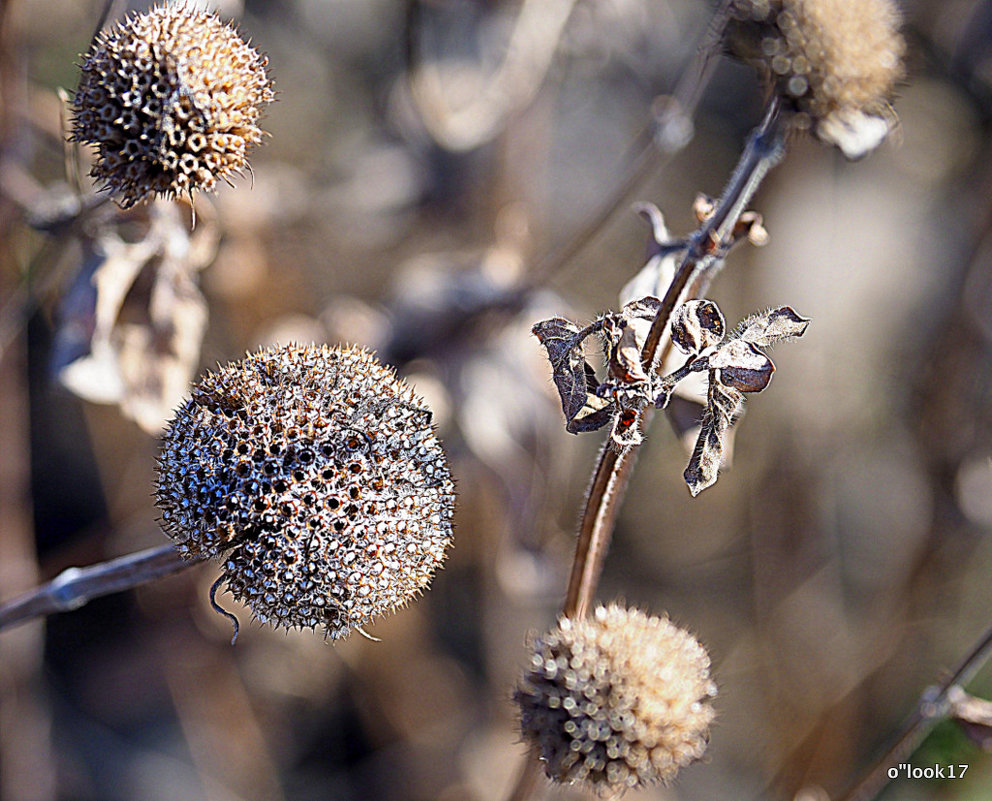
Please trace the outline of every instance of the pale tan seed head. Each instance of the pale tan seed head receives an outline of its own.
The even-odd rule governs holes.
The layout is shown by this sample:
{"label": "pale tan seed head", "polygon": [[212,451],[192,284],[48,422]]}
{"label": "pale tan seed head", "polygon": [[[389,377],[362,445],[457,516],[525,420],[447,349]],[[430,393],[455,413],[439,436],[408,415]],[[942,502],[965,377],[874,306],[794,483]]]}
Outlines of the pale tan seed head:
{"label": "pale tan seed head", "polygon": [[797,125],[810,127],[818,137],[841,148],[850,158],[863,155],[880,143],[896,120],[890,104],[896,84],[904,76],[903,59],[905,44],[899,33],[900,13],[892,0],[732,0],[733,19],[728,27],[727,42],[732,52],[757,67],[789,107],[798,112]]}
{"label": "pale tan seed head", "polygon": [[256,619],[279,627],[322,629],[336,639],[407,603],[427,586],[450,544],[455,492],[442,448],[433,431],[430,411],[411,389],[365,350],[309,345],[266,349],[203,376],[166,431],[159,460],[156,499],[163,527],[183,555],[221,558],[228,591],[251,608]]}
{"label": "pale tan seed head", "polygon": [[611,792],[672,780],[680,768],[702,757],[708,741],[708,730],[715,714],[709,700],[716,694],[707,653],[694,637],[669,621],[615,605],[598,608],[590,618],[561,620],[556,628],[533,640],[529,665],[513,696],[519,707],[522,736],[539,753],[549,778],[562,783],[579,782]]}
{"label": "pale tan seed head", "polygon": [[247,167],[247,152],[264,137],[257,123],[264,107],[275,98],[265,68],[268,61],[240,38],[236,30],[211,13],[171,4],[128,18],[100,34],[83,61],[80,82],[73,100],[73,139],[97,147],[91,174],[125,209],[151,197],[189,196],[196,190],[211,191]]}

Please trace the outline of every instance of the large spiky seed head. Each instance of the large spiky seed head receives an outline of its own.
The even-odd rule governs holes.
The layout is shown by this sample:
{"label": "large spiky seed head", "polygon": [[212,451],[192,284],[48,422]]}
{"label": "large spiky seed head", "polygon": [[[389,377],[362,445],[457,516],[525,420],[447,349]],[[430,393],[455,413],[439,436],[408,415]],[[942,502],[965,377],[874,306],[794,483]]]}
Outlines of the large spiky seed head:
{"label": "large spiky seed head", "polygon": [[96,146],[97,154],[90,174],[126,208],[153,196],[172,198],[215,189],[218,180],[228,181],[247,167],[246,152],[264,136],[257,124],[262,108],[275,97],[265,70],[267,60],[240,38],[236,30],[214,15],[190,7],[169,5],[128,18],[99,35],[83,61],[81,78],[73,102],[73,139]]}
{"label": "large spiky seed head", "polygon": [[442,448],[434,433],[429,410],[412,389],[363,349],[294,345],[263,350],[203,376],[168,427],[159,459],[156,498],[163,527],[183,555],[221,557],[228,590],[251,609],[256,619],[286,628],[322,628],[335,639],[408,602],[425,588],[443,560],[450,538],[455,491]]}
{"label": "large spiky seed head", "polygon": [[903,76],[904,42],[898,31],[900,16],[895,0],[734,0],[731,4],[732,20],[727,29],[727,41],[732,52],[757,67],[788,105],[798,111],[797,124],[812,127],[818,138],[835,145],[851,158],[863,156],[882,141],[896,120],[889,104],[896,84]]}
{"label": "large spiky seed head", "polygon": [[513,694],[520,709],[521,734],[538,751],[550,779],[560,782],[581,782],[612,792],[670,780],[680,768],[700,758],[708,742],[708,728],[715,714],[709,701],[717,692],[709,674],[710,658],[694,637],[667,620],[615,605],[597,608],[591,618],[562,618],[556,628],[533,641],[529,667]]}

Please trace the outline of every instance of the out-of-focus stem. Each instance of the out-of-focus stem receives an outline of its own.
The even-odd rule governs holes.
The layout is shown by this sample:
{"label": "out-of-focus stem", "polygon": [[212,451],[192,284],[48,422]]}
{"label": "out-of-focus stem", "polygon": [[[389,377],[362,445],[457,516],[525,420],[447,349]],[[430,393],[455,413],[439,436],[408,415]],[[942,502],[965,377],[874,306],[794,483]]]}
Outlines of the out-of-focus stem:
{"label": "out-of-focus stem", "polygon": [[952,688],[967,684],[992,656],[992,626],[980,636],[971,650],[948,677],[937,685],[930,687],[924,692],[916,709],[893,740],[893,744],[878,758],[853,787],[839,801],[869,801],[877,796],[891,780],[888,773],[889,769],[905,759],[916,749],[937,723],[946,717],[950,710],[948,695]]}
{"label": "out-of-focus stem", "polygon": [[0,630],[46,615],[78,609],[93,599],[132,588],[183,570],[198,562],[194,560],[183,559],[171,544],[138,552],[84,568],[71,567],[65,570],[52,580],[0,606]]}

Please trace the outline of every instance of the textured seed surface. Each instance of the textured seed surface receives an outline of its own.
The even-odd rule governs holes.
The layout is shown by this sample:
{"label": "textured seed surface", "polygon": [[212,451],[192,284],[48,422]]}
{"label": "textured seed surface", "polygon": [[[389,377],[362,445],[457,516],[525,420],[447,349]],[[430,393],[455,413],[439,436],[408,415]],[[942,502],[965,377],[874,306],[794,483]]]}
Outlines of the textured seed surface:
{"label": "textured seed surface", "polygon": [[701,645],[690,635],[664,618],[650,617],[641,612],[613,605],[598,608],[590,619],[562,619],[557,628],[534,640],[529,667],[515,692],[523,735],[538,751],[550,779],[564,783],[581,782],[612,792],[670,780],[682,767],[700,758],[708,742],[708,728],[715,714],[709,701],[717,692],[709,674],[710,659]]}
{"label": "textured seed surface", "polygon": [[204,376],[168,427],[160,456],[156,496],[163,527],[184,555],[221,557],[228,590],[251,608],[257,620],[289,628],[323,628],[331,638],[338,638],[409,601],[425,588],[443,560],[451,535],[454,489],[443,452],[423,400],[366,350],[317,346],[291,346],[261,351]]}
{"label": "textured seed surface", "polygon": [[893,0],[733,0],[732,9],[735,18],[730,27],[730,46],[737,54],[761,67],[777,85],[780,93],[817,121],[839,110],[854,110],[872,113],[880,112],[890,100],[895,84],[903,75],[902,60],[905,44],[898,32],[899,12]]}
{"label": "textured seed surface", "polygon": [[247,150],[260,142],[263,135],[257,124],[262,108],[275,97],[265,70],[267,61],[215,15],[180,6],[164,6],[127,19],[100,35],[83,61],[80,82],[73,100],[73,138],[96,146],[97,152],[91,175],[126,208],[153,196],[173,197],[190,194],[194,190],[213,190],[218,180],[228,181],[247,167]]}

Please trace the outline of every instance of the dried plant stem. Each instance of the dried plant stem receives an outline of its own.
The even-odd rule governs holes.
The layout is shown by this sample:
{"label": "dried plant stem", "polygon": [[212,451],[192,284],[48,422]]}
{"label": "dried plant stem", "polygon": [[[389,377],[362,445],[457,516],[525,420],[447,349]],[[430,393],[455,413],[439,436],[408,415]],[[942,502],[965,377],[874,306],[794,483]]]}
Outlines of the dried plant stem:
{"label": "dried plant stem", "polygon": [[[655,364],[662,338],[668,330],[669,321],[685,290],[701,271],[712,270],[721,262],[728,235],[766,173],[781,158],[782,138],[777,124],[779,108],[777,101],[772,101],[761,125],[751,135],[735,171],[714,213],[690,239],[688,249],[667,291],[647,337],[641,356],[645,371],[651,370]],[[591,604],[632,463],[633,446],[618,450],[608,444],[601,452],[587,497],[562,614],[566,616],[584,616]]]}
{"label": "dried plant stem", "polygon": [[[730,235],[740,216],[767,172],[780,160],[784,150],[782,133],[779,124],[780,103],[773,97],[760,125],[750,136],[740,159],[714,212],[689,239],[686,252],[662,301],[641,353],[642,365],[646,371],[652,370],[660,355],[662,339],[667,332],[671,316],[686,292],[703,291],[732,243]],[[614,528],[617,514],[634,464],[637,448],[633,446],[617,448],[608,442],[601,450],[587,495],[581,521],[571,573],[561,614],[567,617],[580,617],[587,614],[592,603]],[[533,784],[530,778],[534,768],[523,766],[511,801],[527,801],[531,796]],[[640,423],[643,427],[647,416],[642,412]],[[529,755],[527,762],[536,762],[535,757]]]}
{"label": "dried plant stem", "polygon": [[0,606],[0,630],[46,615],[78,609],[93,599],[132,588],[183,570],[197,563],[197,560],[183,559],[171,544],[145,550],[84,568],[69,567],[51,581]]}
{"label": "dried plant stem", "polygon": [[842,796],[840,801],[869,801],[877,796],[891,780],[887,770],[908,757],[942,719],[946,717],[950,709],[948,695],[952,688],[966,685],[992,656],[992,626],[984,632],[970,651],[944,680],[924,691],[917,707],[894,738],[893,743],[872,765],[857,783]]}

